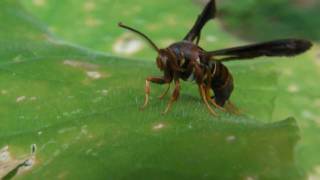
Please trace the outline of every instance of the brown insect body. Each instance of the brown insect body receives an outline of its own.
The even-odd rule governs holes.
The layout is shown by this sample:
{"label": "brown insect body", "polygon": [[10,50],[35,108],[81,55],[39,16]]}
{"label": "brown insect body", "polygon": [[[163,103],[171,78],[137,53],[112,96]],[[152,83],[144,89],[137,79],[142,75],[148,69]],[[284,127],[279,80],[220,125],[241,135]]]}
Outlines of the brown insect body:
{"label": "brown insect body", "polygon": [[[165,113],[170,109],[174,101],[178,99],[180,92],[180,79],[186,81],[190,80],[195,81],[199,88],[200,96],[201,96],[209,111],[214,115],[216,115],[209,103],[213,104],[217,108],[224,111],[223,107],[230,97],[234,87],[233,78],[226,66],[222,64],[222,62],[235,60],[250,59],[263,56],[275,57],[276,56],[295,56],[308,50],[312,45],[309,41],[300,39],[285,39],[231,48],[213,51],[206,51],[198,46],[202,29],[207,22],[215,17],[216,11],[215,1],[211,0],[206,6],[203,11],[198,17],[194,25],[182,41],[175,43],[164,49],[160,49],[144,34],[132,28],[119,23],[120,27],[130,30],[144,37],[158,53],[158,56],[156,62],[159,69],[164,73],[162,77],[155,77],[151,76],[146,79],[145,93],[145,101],[142,108],[145,108],[148,104],[150,92],[150,83],[163,84],[169,84],[168,88],[160,98],[163,98],[167,93],[170,87],[171,82],[173,81],[175,85],[171,98],[165,111],[163,112]],[[214,94],[211,98],[210,91],[211,89]]]}
{"label": "brown insect body", "polygon": [[216,102],[219,106],[223,106],[230,96],[233,90],[233,78],[226,67],[220,62],[216,62],[212,61],[212,57],[210,58],[206,57],[207,52],[197,45],[191,42],[187,41],[181,41],[171,45],[165,49],[161,49],[168,58],[164,61],[162,60],[166,58],[161,57],[157,58],[157,64],[161,64],[159,68],[167,71],[167,79],[173,79],[173,77],[168,77],[175,75],[176,77],[185,81],[196,81],[197,84],[205,84],[206,89],[211,88],[215,94],[214,98]]}

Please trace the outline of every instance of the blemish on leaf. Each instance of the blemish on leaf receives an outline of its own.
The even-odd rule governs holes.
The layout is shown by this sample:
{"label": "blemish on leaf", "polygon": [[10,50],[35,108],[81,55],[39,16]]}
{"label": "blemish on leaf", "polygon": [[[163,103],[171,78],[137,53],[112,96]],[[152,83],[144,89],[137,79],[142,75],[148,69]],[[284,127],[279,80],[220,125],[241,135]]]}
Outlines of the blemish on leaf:
{"label": "blemish on leaf", "polygon": [[75,68],[79,68],[87,70],[91,70],[98,69],[99,66],[94,64],[87,63],[75,60],[66,60],[62,63],[65,65],[67,65]]}
{"label": "blemish on leaf", "polygon": [[102,97],[98,97],[92,100],[93,103],[97,103],[103,100],[103,98]]}
{"label": "blemish on leaf", "polygon": [[86,152],[87,156],[88,155],[92,152],[92,149],[88,149]]}
{"label": "blemish on leaf", "polygon": [[153,126],[153,130],[159,130],[165,127],[166,126],[162,123],[158,123],[160,124],[157,124]]}
{"label": "blemish on leaf", "polygon": [[217,41],[217,37],[212,35],[207,35],[205,38],[206,41],[209,42],[216,42]]}
{"label": "blemish on leaf", "polygon": [[18,103],[24,101],[26,98],[26,96],[19,96],[21,97],[17,97],[16,102]]}
{"label": "blemish on leaf", "polygon": [[98,19],[96,19],[92,17],[87,17],[85,20],[85,25],[88,27],[97,27],[101,25],[102,23],[102,21]]}
{"label": "blemish on leaf", "polygon": [[86,72],[87,76],[93,79],[100,79],[102,76],[100,72],[94,71],[88,71],[90,72]]}
{"label": "blemish on leaf", "polygon": [[282,73],[287,76],[292,76],[293,74],[293,70],[288,68],[284,68],[283,70],[282,68]]}
{"label": "blemish on leaf", "polygon": [[160,29],[161,25],[162,24],[156,23],[150,23],[152,24],[149,24],[145,27],[150,31],[155,31]]}
{"label": "blemish on leaf", "polygon": [[66,172],[62,172],[58,174],[57,178],[60,179],[66,179],[67,175],[68,177],[69,172],[65,171]]}
{"label": "blemish on leaf", "polygon": [[59,149],[57,150],[53,153],[53,156],[56,157],[60,155],[61,151]]}
{"label": "blemish on leaf", "polygon": [[104,89],[105,90],[101,90],[101,94],[105,96],[107,95],[109,91]]}
{"label": "blemish on leaf", "polygon": [[87,134],[87,125],[83,125],[85,126],[82,126],[81,131],[81,133],[86,134]]}
{"label": "blemish on leaf", "polygon": [[10,154],[8,150],[9,148],[10,147],[7,146],[3,147],[0,151],[0,163],[3,162],[8,161],[10,158]]}
{"label": "blemish on leaf", "polygon": [[307,119],[311,119],[315,117],[313,113],[308,110],[304,110],[302,113],[302,116]]}
{"label": "blemish on leaf", "polygon": [[308,180],[319,180],[320,178],[320,166],[318,165],[319,166],[315,166],[311,173],[309,175]]}
{"label": "blemish on leaf", "polygon": [[299,86],[295,84],[292,84],[288,86],[288,92],[292,93],[296,93],[300,91],[300,90]]}
{"label": "blemish on leaf", "polygon": [[33,101],[37,100],[37,97],[31,97],[29,98],[32,102]]}
{"label": "blemish on leaf", "polygon": [[133,54],[139,51],[143,48],[143,43],[138,39],[132,37],[132,35],[125,33],[127,34],[125,34],[117,40],[113,46],[113,51],[116,53],[120,54],[124,54],[128,55]]}
{"label": "blemish on leaf", "polygon": [[96,4],[92,1],[86,1],[83,6],[84,11],[89,12],[91,12],[95,10],[96,8]]}
{"label": "blemish on leaf", "polygon": [[34,143],[31,147],[31,151],[30,155],[24,156],[18,159],[15,158],[11,156],[9,150],[9,146],[5,146],[4,148],[0,149],[0,178],[7,179],[11,179],[15,176],[20,174],[31,169],[35,163],[35,156],[36,146]]}
{"label": "blemish on leaf", "polygon": [[236,139],[237,138],[233,135],[229,135],[231,136],[227,136],[226,139],[227,142],[234,142]]}
{"label": "blemish on leaf", "polygon": [[319,108],[320,106],[320,99],[316,99],[314,102],[314,106]]}
{"label": "blemish on leaf", "polygon": [[60,129],[58,132],[58,134],[63,134],[67,132],[73,131],[77,128],[75,127],[70,127],[68,128]]}
{"label": "blemish on leaf", "polygon": [[248,176],[243,179],[245,180],[254,180],[259,179],[253,176]]}
{"label": "blemish on leaf", "polygon": [[8,93],[7,90],[1,90],[1,94],[4,95],[6,95]]}
{"label": "blemish on leaf", "polygon": [[47,3],[46,0],[33,0],[32,3],[36,6],[41,7],[45,5]]}

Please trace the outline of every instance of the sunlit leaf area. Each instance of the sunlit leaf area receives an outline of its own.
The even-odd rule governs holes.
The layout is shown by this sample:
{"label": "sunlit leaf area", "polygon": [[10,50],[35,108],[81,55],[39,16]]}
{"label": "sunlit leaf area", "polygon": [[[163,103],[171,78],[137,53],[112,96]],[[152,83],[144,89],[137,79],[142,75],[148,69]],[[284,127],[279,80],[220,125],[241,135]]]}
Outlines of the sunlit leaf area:
{"label": "sunlit leaf area", "polygon": [[319,19],[320,4],[314,0],[217,0],[218,17],[206,25],[202,33],[200,44],[205,50],[214,50],[268,40],[295,37],[311,40],[314,46],[305,54],[288,58],[259,58],[253,61],[234,61],[225,63],[234,77],[235,87],[231,100],[238,112],[225,112],[215,109],[219,116],[215,117],[210,114],[202,101],[195,83],[182,81],[180,98],[166,115],[162,114],[170,98],[170,94],[162,100],[157,98],[167,87],[151,84],[150,105],[143,111],[138,109],[143,103],[145,78],[151,75],[160,76],[160,72],[155,64],[156,52],[139,36],[118,27],[118,22],[123,22],[144,32],[160,47],[165,47],[183,38],[190,29],[206,2],[201,0],[149,1],[141,0],[0,0],[0,179],[180,179],[230,179],[251,180],[272,179],[315,180],[320,179],[320,89],[319,80],[320,76]]}

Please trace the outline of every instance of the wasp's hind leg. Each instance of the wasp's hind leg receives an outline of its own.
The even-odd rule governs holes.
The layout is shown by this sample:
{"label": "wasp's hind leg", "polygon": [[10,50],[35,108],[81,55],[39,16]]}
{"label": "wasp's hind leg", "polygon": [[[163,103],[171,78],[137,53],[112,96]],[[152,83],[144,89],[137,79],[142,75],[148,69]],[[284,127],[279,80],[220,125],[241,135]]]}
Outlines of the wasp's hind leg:
{"label": "wasp's hind leg", "polygon": [[201,96],[209,111],[212,115],[217,116],[217,113],[213,110],[209,104],[207,98],[209,97],[207,97],[205,85],[199,85],[199,89],[200,95]]}
{"label": "wasp's hind leg", "polygon": [[208,102],[209,102],[215,106],[215,107],[224,112],[226,112],[225,108],[224,108],[216,103],[214,99],[214,98],[211,97],[210,92],[210,88],[211,87],[207,86],[205,88],[205,96]]}

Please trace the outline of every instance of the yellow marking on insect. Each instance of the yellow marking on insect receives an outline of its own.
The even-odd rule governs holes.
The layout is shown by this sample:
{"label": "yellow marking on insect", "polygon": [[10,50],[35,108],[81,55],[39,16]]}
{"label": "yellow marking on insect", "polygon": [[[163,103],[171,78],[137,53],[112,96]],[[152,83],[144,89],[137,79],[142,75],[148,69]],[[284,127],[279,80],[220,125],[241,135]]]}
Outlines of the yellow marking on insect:
{"label": "yellow marking on insect", "polygon": [[180,66],[182,66],[185,62],[185,58],[182,58],[180,62]]}
{"label": "yellow marking on insect", "polygon": [[201,64],[201,62],[199,56],[196,60],[197,63],[200,64]]}

